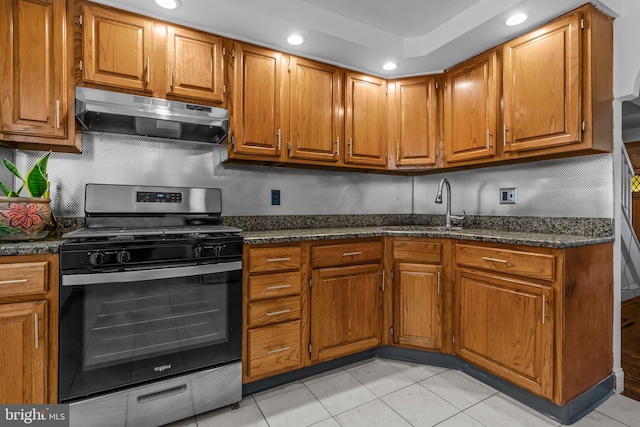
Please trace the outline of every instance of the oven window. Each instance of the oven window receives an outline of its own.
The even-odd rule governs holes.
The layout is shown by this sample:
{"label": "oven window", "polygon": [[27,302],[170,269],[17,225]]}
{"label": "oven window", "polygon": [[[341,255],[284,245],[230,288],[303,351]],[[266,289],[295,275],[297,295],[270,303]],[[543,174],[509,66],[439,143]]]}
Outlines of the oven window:
{"label": "oven window", "polygon": [[226,272],[165,279],[66,287],[61,288],[60,371],[60,401],[140,383],[160,377],[170,376],[239,359],[241,355],[241,271]]}

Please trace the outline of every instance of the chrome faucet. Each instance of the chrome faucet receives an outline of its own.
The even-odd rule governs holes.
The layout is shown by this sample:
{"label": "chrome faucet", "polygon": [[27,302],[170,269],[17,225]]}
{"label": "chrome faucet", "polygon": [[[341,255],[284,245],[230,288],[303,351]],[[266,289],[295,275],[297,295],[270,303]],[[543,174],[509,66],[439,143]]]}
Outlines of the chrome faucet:
{"label": "chrome faucet", "polygon": [[445,217],[446,223],[446,228],[452,227],[451,221],[461,222],[465,217],[465,215],[451,215],[451,189],[450,184],[446,178],[442,178],[440,182],[438,188],[436,196],[435,203],[442,204],[442,192],[444,184],[446,184],[447,194],[447,208]]}

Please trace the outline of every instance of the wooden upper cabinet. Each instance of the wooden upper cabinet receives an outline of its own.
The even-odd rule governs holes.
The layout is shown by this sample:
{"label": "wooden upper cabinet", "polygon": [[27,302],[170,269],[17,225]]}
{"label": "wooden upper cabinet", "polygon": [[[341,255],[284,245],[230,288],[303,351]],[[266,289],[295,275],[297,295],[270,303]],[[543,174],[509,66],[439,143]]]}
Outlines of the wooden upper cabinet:
{"label": "wooden upper cabinet", "polygon": [[345,79],[345,140],[346,144],[345,163],[352,165],[363,165],[377,167],[384,167],[387,163],[387,112],[386,93],[387,85],[386,80],[347,71]]}
{"label": "wooden upper cabinet", "polygon": [[438,110],[436,84],[438,79],[434,76],[422,77],[398,80],[389,83],[392,94],[389,99],[389,121],[391,141],[391,151],[395,152],[395,166],[434,166],[437,161],[436,151],[438,147],[439,139]]}
{"label": "wooden upper cabinet", "polygon": [[235,42],[234,47],[234,58],[232,62],[232,105],[230,109],[231,117],[231,140],[229,157],[234,158],[236,154],[245,155],[273,160],[280,158],[282,147],[282,141],[287,141],[283,131],[287,129],[286,99],[284,78],[287,71],[284,54],[271,50]]}
{"label": "wooden upper cabinet", "polygon": [[2,69],[0,77],[2,105],[1,110],[2,126],[0,133],[51,138],[67,138],[67,120],[73,120],[73,116],[69,119],[67,112],[69,106],[68,87],[70,83],[67,72],[66,7],[66,0],[5,0],[0,7],[0,61]]}
{"label": "wooden upper cabinet", "polygon": [[341,110],[342,106],[342,73],[338,67],[292,56],[290,63],[290,94],[291,98],[289,144],[288,157],[294,159],[337,163],[339,161],[340,137],[342,130]]}
{"label": "wooden upper cabinet", "polygon": [[495,156],[498,140],[497,122],[496,118],[499,103],[497,55],[495,50],[474,58],[447,71],[447,78],[445,100],[445,135],[446,157],[447,163],[452,163],[485,158]]}
{"label": "wooden upper cabinet", "polygon": [[151,78],[151,64],[153,60],[152,43],[153,21],[146,18],[109,8],[97,6],[93,4],[84,4],[83,9],[83,81],[92,83],[111,86],[119,88],[146,91],[150,90]]}
{"label": "wooden upper cabinet", "polygon": [[504,62],[503,72],[504,96],[504,122],[506,137],[505,152],[513,152],[551,147],[581,142],[582,135],[581,92],[581,13],[574,12],[523,36],[506,43],[503,48]]}
{"label": "wooden upper cabinet", "polygon": [[47,365],[47,320],[46,301],[38,301],[10,304],[0,304],[0,345],[3,350],[0,354],[0,394],[3,404],[44,404],[48,402]]}
{"label": "wooden upper cabinet", "polygon": [[168,94],[191,98],[201,99],[217,103],[224,103],[224,97],[223,89],[224,79],[223,39],[213,35],[189,29],[169,25],[167,29],[167,70],[168,74],[166,88]]}

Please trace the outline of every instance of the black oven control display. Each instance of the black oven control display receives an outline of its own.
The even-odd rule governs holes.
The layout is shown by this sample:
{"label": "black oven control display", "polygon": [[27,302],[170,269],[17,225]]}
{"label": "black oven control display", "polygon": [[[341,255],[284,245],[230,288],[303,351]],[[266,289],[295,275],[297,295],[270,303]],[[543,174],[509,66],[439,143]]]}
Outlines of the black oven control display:
{"label": "black oven control display", "polygon": [[137,192],[137,202],[144,203],[182,203],[182,193],[176,192]]}

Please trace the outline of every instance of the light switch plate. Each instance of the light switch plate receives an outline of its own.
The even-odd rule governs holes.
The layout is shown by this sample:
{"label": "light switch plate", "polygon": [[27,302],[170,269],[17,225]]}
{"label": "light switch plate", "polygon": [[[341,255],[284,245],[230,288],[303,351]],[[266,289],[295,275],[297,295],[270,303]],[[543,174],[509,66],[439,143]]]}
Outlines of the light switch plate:
{"label": "light switch plate", "polygon": [[511,188],[500,188],[500,204],[517,204],[517,188],[513,187]]}

